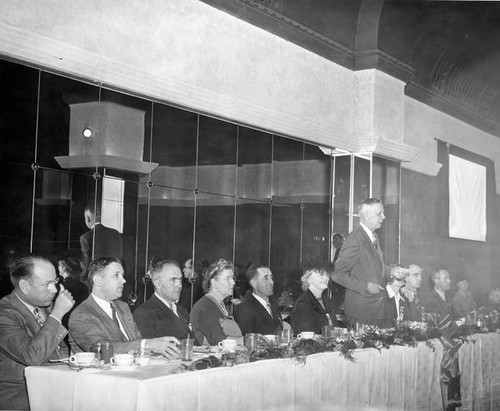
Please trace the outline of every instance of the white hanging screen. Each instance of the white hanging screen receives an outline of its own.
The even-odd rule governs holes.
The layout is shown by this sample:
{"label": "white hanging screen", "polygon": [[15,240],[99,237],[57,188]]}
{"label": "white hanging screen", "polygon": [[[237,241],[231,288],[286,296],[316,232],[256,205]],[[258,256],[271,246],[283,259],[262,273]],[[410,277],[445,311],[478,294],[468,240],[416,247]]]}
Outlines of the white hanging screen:
{"label": "white hanging screen", "polygon": [[466,160],[460,157],[449,155],[449,237],[480,241],[486,241],[486,167]]}
{"label": "white hanging screen", "polygon": [[123,220],[124,198],[124,181],[117,178],[104,177],[103,180],[102,208],[101,213],[101,221],[104,226],[115,229],[121,233],[123,233]]}

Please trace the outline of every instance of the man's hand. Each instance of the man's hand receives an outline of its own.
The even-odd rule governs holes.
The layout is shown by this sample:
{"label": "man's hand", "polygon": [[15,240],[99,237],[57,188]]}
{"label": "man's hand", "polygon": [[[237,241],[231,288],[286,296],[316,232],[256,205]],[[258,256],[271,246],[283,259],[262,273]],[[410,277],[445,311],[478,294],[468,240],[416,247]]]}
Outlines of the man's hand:
{"label": "man's hand", "polygon": [[65,287],[61,284],[59,293],[56,299],[55,299],[53,308],[50,314],[57,318],[61,320],[66,313],[70,311],[73,306],[74,306],[75,302],[70,292],[64,288]]}
{"label": "man's hand", "polygon": [[165,336],[167,337],[162,337],[150,339],[145,340],[145,348],[150,350],[153,352],[161,354],[167,358],[171,359],[175,359],[179,358],[180,354],[180,350],[179,349],[180,343],[178,339],[170,336]]}
{"label": "man's hand", "polygon": [[382,289],[383,291],[383,287],[375,283],[369,282],[368,282],[367,287],[367,291],[372,294],[378,294]]}

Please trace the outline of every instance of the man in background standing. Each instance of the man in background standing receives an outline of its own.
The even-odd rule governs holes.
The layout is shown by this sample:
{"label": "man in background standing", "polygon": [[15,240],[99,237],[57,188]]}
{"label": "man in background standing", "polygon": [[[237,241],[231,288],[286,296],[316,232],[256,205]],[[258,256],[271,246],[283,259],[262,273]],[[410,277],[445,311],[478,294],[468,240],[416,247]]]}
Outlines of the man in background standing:
{"label": "man in background standing", "polygon": [[100,210],[96,209],[94,203],[91,202],[85,207],[84,214],[85,223],[89,230],[80,237],[81,250],[84,267],[83,279],[87,279],[87,271],[89,263],[94,259],[100,257],[114,257],[122,260],[123,249],[122,236],[117,230],[106,227],[101,223],[101,217]]}

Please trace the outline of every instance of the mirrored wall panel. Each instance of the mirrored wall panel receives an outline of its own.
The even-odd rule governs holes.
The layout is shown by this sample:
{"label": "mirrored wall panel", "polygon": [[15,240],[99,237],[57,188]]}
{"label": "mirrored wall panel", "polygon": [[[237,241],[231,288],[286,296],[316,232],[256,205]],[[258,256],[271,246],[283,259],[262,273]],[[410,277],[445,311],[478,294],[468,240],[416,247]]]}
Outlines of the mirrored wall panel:
{"label": "mirrored wall panel", "polygon": [[0,60],[0,131],[2,142],[0,153],[1,188],[4,194],[0,203],[2,274],[1,291],[5,295],[9,287],[7,261],[17,254],[28,252],[41,253],[56,263],[71,253],[82,260],[80,278],[85,282],[87,264],[95,257],[106,255],[123,259],[127,283],[123,298],[134,306],[153,293],[148,273],[151,263],[163,259],[176,260],[181,268],[192,263],[200,276],[204,267],[220,258],[233,260],[236,273],[235,297],[243,297],[249,286],[244,273],[253,261],[269,265],[273,273],[276,296],[286,288],[300,294],[300,276],[304,267],[312,265],[330,265],[333,260],[332,238],[335,232],[347,235],[357,222],[357,203],[370,196],[380,196],[386,204],[387,219],[381,236],[389,263],[397,262],[399,255],[399,164],[389,160],[360,154],[340,154],[336,150],[259,130],[259,124],[252,128],[112,89],[91,81],[71,78],[22,64]]}

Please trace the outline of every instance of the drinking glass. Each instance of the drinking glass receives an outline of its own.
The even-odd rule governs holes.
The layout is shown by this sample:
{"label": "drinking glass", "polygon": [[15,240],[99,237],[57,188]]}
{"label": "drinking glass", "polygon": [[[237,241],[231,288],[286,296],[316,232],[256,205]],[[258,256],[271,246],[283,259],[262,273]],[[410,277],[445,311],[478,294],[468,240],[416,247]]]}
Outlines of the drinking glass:
{"label": "drinking glass", "polygon": [[290,328],[288,328],[281,331],[280,330],[279,336],[280,342],[284,344],[288,344],[292,341],[293,335],[293,330]]}
{"label": "drinking glass", "polygon": [[245,336],[244,343],[245,347],[251,350],[255,350],[257,348],[258,342],[259,334],[255,333],[247,333]]}
{"label": "drinking glass", "polygon": [[193,346],[194,340],[192,339],[184,339],[182,340],[181,341],[181,360],[185,361],[189,361],[192,359],[191,356],[193,350]]}

